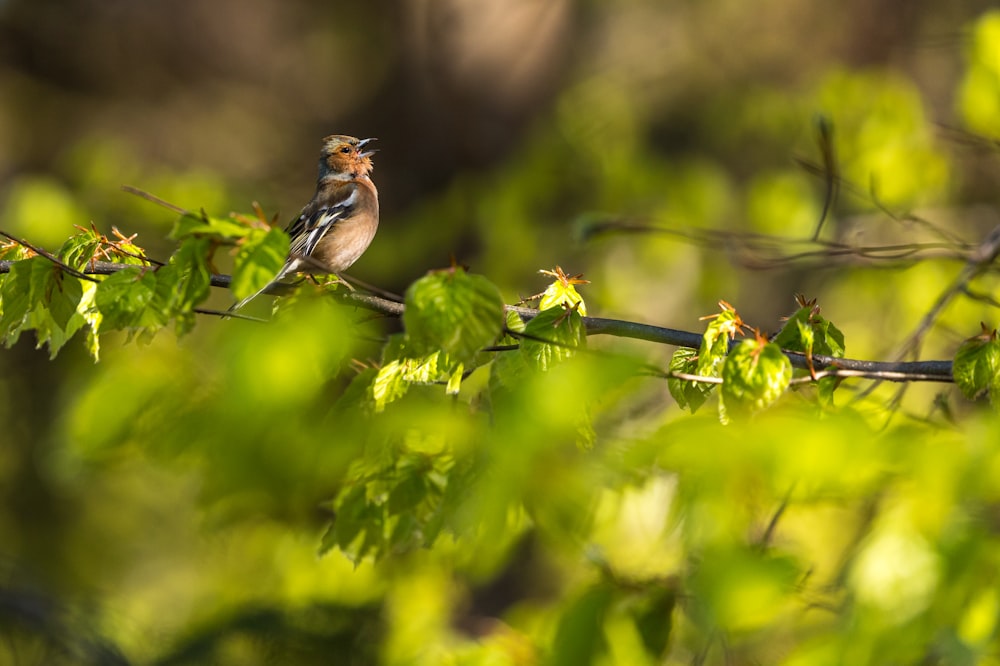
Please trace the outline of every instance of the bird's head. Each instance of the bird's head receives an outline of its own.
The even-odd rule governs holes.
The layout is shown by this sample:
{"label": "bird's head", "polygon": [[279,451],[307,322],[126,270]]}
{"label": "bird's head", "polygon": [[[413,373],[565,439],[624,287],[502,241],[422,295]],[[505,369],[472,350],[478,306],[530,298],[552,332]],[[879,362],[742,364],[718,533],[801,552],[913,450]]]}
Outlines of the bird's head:
{"label": "bird's head", "polygon": [[376,151],[366,147],[376,139],[358,139],[354,137],[343,135],[332,135],[324,138],[319,164],[319,181],[330,179],[339,180],[350,180],[368,175],[373,168],[371,157]]}

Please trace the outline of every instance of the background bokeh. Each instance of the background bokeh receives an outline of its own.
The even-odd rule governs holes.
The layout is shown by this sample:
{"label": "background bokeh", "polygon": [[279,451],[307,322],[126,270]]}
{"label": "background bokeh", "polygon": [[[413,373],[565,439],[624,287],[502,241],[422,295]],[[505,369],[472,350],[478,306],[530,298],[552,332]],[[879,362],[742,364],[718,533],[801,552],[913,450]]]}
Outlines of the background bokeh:
{"label": "background bokeh", "polygon": [[[378,137],[375,174],[382,207],[380,234],[350,274],[395,292],[454,259],[498,284],[509,303],[545,288],[536,271],[560,265],[593,281],[583,291],[590,313],[691,330],[725,298],[752,324],[774,331],[798,292],[819,297],[824,313],[845,332],[851,358],[889,358],[963,264],[959,256],[929,262],[754,258],[742,251],[739,233],[771,234],[787,240],[787,255],[800,251],[821,218],[828,184],[805,164],[823,164],[819,118],[831,124],[840,184],[821,237],[866,245],[948,240],[951,249],[976,243],[999,221],[1000,21],[987,0],[816,3],[803,1],[379,0],[364,2],[193,0],[0,0],[0,229],[54,249],[80,224],[131,235],[154,257],[169,257],[174,214],[120,190],[127,183],[185,208],[221,216],[259,203],[267,214],[290,220],[312,194],[320,137],[333,133]],[[146,346],[108,337],[97,366],[74,341],[54,361],[27,336],[0,354],[0,585],[0,617],[35,618],[34,637],[7,651],[25,663],[47,663],[49,643],[96,660],[196,659],[200,626],[253,635],[255,626],[274,628],[304,656],[371,631],[368,658],[408,664],[420,636],[436,636],[465,605],[489,616],[529,587],[538,599],[550,599],[547,571],[573,559],[531,540],[465,549],[454,541],[407,560],[391,576],[369,564],[357,568],[336,553],[315,558],[324,515],[316,506],[330,497],[353,450],[314,448],[330,423],[298,424],[294,438],[279,425],[304,396],[342,391],[344,379],[311,384],[255,367],[265,346],[306,347],[297,329],[232,334],[216,319],[205,319],[181,342],[164,332]],[[958,300],[945,311],[920,354],[945,359],[992,314],[981,302]],[[613,549],[629,531],[612,517],[673,496],[669,481],[601,503],[596,539]],[[636,426],[668,400],[664,386],[644,385],[620,416]],[[338,348],[299,361],[333,372],[344,356],[378,358],[378,345],[347,349],[323,338],[310,341]],[[259,645],[230,641],[218,663],[268,663]],[[200,411],[184,399],[235,386],[246,390]],[[939,387],[911,390],[909,413],[929,413]],[[664,364],[671,350],[634,345],[648,360]],[[519,638],[491,635],[517,663]],[[708,230],[724,232],[706,245],[681,236]],[[503,578],[506,560],[535,562]],[[463,570],[469,590],[449,578],[450,569]],[[224,308],[232,298],[220,290],[209,303]],[[679,558],[673,551],[650,554],[662,563]],[[115,413],[151,415],[120,423]]]}

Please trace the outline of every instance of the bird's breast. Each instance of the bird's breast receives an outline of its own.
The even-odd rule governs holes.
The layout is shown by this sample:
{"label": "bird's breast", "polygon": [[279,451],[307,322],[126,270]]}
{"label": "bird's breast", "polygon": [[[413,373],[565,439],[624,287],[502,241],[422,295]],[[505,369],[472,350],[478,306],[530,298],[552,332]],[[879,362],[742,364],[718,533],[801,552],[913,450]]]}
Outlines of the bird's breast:
{"label": "bird's breast", "polygon": [[365,251],[371,243],[377,230],[378,221],[377,216],[365,216],[361,218],[351,218],[338,222],[317,246],[312,255],[313,260],[325,267],[331,273],[338,273],[344,271],[354,263]]}

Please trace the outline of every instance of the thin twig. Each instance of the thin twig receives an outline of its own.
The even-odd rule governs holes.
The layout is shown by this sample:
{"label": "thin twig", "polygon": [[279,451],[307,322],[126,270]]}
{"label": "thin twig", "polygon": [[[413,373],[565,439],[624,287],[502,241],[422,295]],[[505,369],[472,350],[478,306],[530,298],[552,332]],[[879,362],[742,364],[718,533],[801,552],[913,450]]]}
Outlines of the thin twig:
{"label": "thin twig", "polygon": [[127,185],[122,185],[121,189],[126,192],[132,194],[156,204],[183,216],[189,216],[194,214],[189,211],[162,199],[150,193],[135,187]]}

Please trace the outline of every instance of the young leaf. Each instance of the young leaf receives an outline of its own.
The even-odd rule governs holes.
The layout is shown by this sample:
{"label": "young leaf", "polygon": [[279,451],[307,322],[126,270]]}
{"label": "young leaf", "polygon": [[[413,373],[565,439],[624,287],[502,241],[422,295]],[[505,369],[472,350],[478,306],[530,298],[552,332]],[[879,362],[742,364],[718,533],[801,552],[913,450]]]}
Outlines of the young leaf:
{"label": "young leaf", "polygon": [[42,257],[34,257],[13,263],[8,274],[0,285],[0,336],[9,346],[15,342],[30,309],[37,305],[37,293],[44,293],[44,288],[32,290],[32,285],[41,281],[45,282],[52,268],[52,263]]}
{"label": "young leaf", "polygon": [[539,370],[545,371],[555,363],[573,356],[578,348],[585,345],[586,337],[581,316],[574,310],[568,310],[558,307],[542,311],[532,319],[526,325],[520,345],[521,354],[527,363]]}
{"label": "young leaf", "polygon": [[66,274],[62,270],[58,270],[51,275],[49,287],[48,309],[52,316],[54,323],[60,328],[65,329],[71,317],[76,314],[83,295],[83,291],[80,279]]}
{"label": "young leaf", "polygon": [[970,399],[975,399],[988,392],[993,405],[998,405],[996,396],[1000,386],[1000,344],[996,330],[990,330],[983,324],[983,333],[967,340],[958,349],[953,364],[953,376],[962,393]]}
{"label": "young leaf", "polygon": [[712,317],[712,321],[706,328],[698,354],[697,374],[704,376],[719,377],[721,367],[726,360],[729,349],[729,341],[744,328],[742,320],[734,308],[721,300],[720,305],[722,309],[720,313]]}
{"label": "young leaf", "polygon": [[[696,382],[670,377],[667,381],[669,393],[682,409],[689,409],[693,414],[702,406],[717,385],[705,382]],[[673,353],[669,366],[670,373],[697,374],[699,362],[697,352],[689,348],[679,348]]]}
{"label": "young leaf", "polygon": [[372,383],[371,389],[376,411],[381,412],[387,404],[402,397],[406,392],[409,386],[404,377],[404,366],[402,360],[396,359],[382,365],[377,371]]}
{"label": "young leaf", "polygon": [[235,257],[231,287],[235,298],[241,299],[259,291],[273,279],[283,267],[289,251],[289,237],[283,230],[276,228],[268,230],[254,228],[250,230],[242,241]]}
{"label": "young leaf", "polygon": [[64,263],[77,270],[83,270],[101,248],[102,240],[101,236],[91,229],[86,229],[80,233],[73,235],[64,242],[57,255]]}
{"label": "young leaf", "polygon": [[403,321],[409,343],[418,356],[442,349],[454,362],[463,363],[470,362],[480,349],[493,343],[503,330],[504,316],[503,302],[499,290],[483,276],[467,274],[462,268],[454,268],[429,274],[413,283],[406,292]]}
{"label": "young leaf", "polygon": [[143,327],[160,327],[168,320],[168,313],[159,308],[157,296],[157,273],[139,268],[130,268],[118,272],[108,277],[99,284],[95,296],[95,304],[103,316],[103,327],[114,329],[131,329]]}
{"label": "young leaf", "polygon": [[772,341],[784,350],[797,351],[810,355],[815,354],[841,358],[845,355],[845,346],[843,334],[837,327],[820,315],[820,310],[814,300],[806,300],[800,296],[796,298],[801,307],[792,315]]}
{"label": "young leaf", "polygon": [[542,295],[538,308],[542,310],[563,306],[570,308],[574,308],[583,316],[587,315],[586,306],[582,297],[574,286],[578,284],[586,284],[590,281],[580,279],[583,275],[567,276],[558,265],[553,272],[544,270],[540,273],[557,278],[548,287]]}
{"label": "young leaf", "polygon": [[722,369],[722,401],[727,412],[734,415],[750,413],[764,409],[776,401],[784,392],[788,386],[792,376],[792,364],[776,344],[758,338],[745,340],[735,347],[729,355]]}

